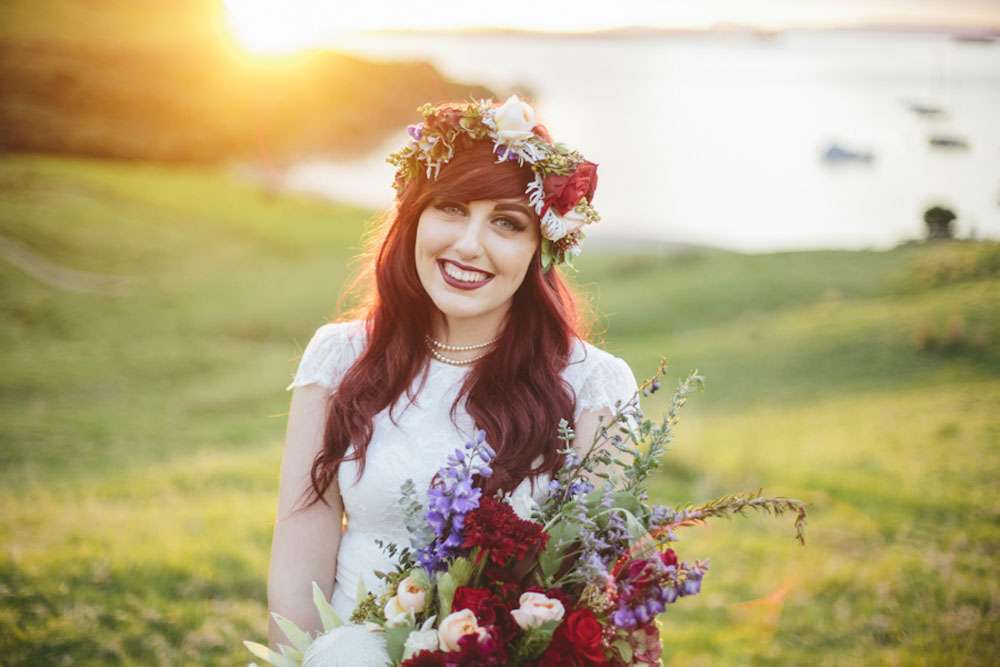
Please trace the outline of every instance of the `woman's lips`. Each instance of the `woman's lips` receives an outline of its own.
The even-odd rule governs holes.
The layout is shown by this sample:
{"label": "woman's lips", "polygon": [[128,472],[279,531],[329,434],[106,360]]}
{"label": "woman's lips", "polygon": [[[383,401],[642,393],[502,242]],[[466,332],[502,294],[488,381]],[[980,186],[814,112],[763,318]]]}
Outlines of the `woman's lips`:
{"label": "woman's lips", "polygon": [[[483,280],[474,282],[468,282],[459,280],[449,275],[445,269],[446,260],[437,260],[439,270],[444,281],[449,285],[458,289],[467,290],[474,290],[487,284],[494,276],[491,275],[487,278]],[[461,266],[455,265],[456,267],[461,269]]]}

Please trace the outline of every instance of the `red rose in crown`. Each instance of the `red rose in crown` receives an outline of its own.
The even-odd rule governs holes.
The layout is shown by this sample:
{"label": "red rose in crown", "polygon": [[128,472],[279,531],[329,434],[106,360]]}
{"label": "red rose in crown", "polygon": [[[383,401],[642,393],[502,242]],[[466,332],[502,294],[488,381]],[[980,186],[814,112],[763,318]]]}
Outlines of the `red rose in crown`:
{"label": "red rose in crown", "polygon": [[543,182],[546,205],[553,208],[561,215],[565,215],[579,203],[581,198],[585,198],[588,203],[592,201],[597,185],[597,164],[584,160],[578,164],[574,172],[568,176],[550,175],[545,178]]}

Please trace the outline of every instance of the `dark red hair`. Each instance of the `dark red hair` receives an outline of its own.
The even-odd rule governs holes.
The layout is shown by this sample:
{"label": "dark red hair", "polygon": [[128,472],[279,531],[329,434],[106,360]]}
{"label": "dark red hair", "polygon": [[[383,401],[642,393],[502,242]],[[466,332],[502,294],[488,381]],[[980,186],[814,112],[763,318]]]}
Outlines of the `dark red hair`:
{"label": "dark red hair", "polygon": [[[533,174],[530,167],[511,162],[497,163],[490,142],[463,140],[435,180],[419,175],[409,181],[376,237],[369,240],[371,260],[348,293],[362,286],[362,302],[343,319],[364,319],[368,346],[344,376],[330,399],[322,450],[315,458],[311,472],[311,505],[324,496],[342,462],[356,459],[362,475],[375,415],[390,407],[389,417],[396,423],[390,408],[420,373],[420,388],[426,380],[430,357],[423,337],[432,333],[432,314],[436,309],[417,273],[414,252],[418,219],[426,206],[439,197],[463,201],[523,197]],[[466,410],[498,454],[486,491],[512,490],[524,479],[557,470],[561,462],[557,434],[560,420],[573,421],[576,398],[560,374],[570,358],[574,337],[585,338],[588,323],[579,301],[555,268],[543,273],[540,263],[540,252],[537,248],[524,279],[515,293],[500,339],[491,352],[472,367],[450,411],[452,421],[463,397],[467,397]],[[538,455],[543,458],[539,466],[531,466]]]}

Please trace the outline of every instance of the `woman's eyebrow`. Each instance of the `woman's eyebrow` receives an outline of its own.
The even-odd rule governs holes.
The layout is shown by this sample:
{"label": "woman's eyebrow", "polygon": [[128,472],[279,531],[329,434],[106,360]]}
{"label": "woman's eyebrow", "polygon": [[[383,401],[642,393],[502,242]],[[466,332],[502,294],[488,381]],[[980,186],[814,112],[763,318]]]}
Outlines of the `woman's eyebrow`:
{"label": "woman's eyebrow", "polygon": [[495,211],[511,211],[520,213],[530,218],[531,216],[531,210],[527,207],[521,204],[515,203],[499,203],[494,208]]}

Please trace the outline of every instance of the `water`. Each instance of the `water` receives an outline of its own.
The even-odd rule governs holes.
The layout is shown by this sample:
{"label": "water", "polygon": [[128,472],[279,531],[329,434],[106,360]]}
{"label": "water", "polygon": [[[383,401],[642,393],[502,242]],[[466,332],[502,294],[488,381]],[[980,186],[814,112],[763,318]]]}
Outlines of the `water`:
{"label": "water", "polygon": [[[886,247],[923,234],[922,212],[933,204],[945,204],[958,213],[958,234],[1000,238],[1000,44],[962,44],[942,36],[859,33],[795,33],[768,41],[739,37],[612,40],[592,38],[494,37],[353,37],[334,46],[371,57],[428,59],[449,77],[483,83],[504,94],[527,84],[534,93],[538,116],[556,136],[599,164],[600,185],[594,203],[605,219],[587,231],[593,237],[660,240],[711,245],[746,251],[828,247],[843,248]],[[386,206],[391,199],[391,170],[383,158],[405,141],[402,131],[368,157],[345,164],[320,160],[297,165],[288,175],[290,185],[373,206]],[[819,157],[832,142],[873,154],[874,162],[828,166]],[[965,138],[969,150],[930,149],[927,138],[938,132]],[[909,101],[938,105],[947,112],[937,119],[919,116],[906,106]]]}

